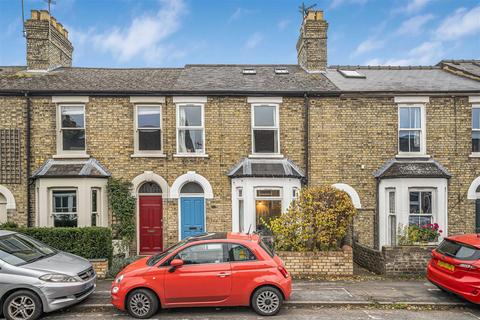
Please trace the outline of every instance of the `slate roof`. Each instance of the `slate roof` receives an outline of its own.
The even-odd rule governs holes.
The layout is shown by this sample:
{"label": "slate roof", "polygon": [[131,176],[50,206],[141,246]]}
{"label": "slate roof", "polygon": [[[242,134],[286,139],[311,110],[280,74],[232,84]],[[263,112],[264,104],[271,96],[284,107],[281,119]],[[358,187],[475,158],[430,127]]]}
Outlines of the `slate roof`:
{"label": "slate roof", "polygon": [[[237,92],[246,93],[301,93],[308,91],[320,92],[339,91],[322,73],[312,74],[307,73],[297,65],[187,65],[183,68],[121,69],[63,67],[47,72],[26,72],[25,67],[0,67],[0,92],[15,92],[30,91],[38,93],[46,92],[103,93],[189,93],[194,92],[207,93],[233,93]],[[241,71],[246,68],[252,68],[256,70],[256,74],[246,75]],[[288,74],[276,74],[274,69],[280,67],[288,70]]]}
{"label": "slate roof", "polygon": [[[480,82],[453,74],[446,71],[439,67],[375,67],[353,66],[332,66],[327,69],[326,73],[326,77],[334,83],[341,91],[354,92],[463,92],[480,91]],[[348,78],[342,75],[338,70],[356,70],[366,78]]]}
{"label": "slate roof", "polygon": [[75,177],[79,178],[83,177],[98,178],[106,178],[111,176],[110,172],[105,169],[97,160],[93,158],[87,159],[48,159],[39,169],[35,171],[32,177],[35,178],[60,178]]}
{"label": "slate roof", "polygon": [[244,158],[226,174],[231,178],[250,177],[260,177],[283,178],[296,178],[300,179],[305,177],[303,171],[291,161],[287,159],[258,159]]}
{"label": "slate roof", "polygon": [[[338,91],[336,87],[321,73],[307,73],[299,65],[186,65],[174,86],[175,91],[206,91],[223,92],[235,90],[245,92],[253,92],[319,92]],[[288,74],[275,74],[275,68],[283,68],[288,70]],[[255,70],[257,74],[243,74],[244,68],[251,68]]]}
{"label": "slate roof", "polygon": [[382,179],[397,178],[450,178],[451,174],[439,163],[433,159],[414,159],[406,158],[408,159],[395,158],[388,161],[387,163],[374,173],[374,177]]}
{"label": "slate roof", "polygon": [[462,73],[478,78],[480,78],[480,60],[442,60],[438,65],[438,66],[451,68]]}

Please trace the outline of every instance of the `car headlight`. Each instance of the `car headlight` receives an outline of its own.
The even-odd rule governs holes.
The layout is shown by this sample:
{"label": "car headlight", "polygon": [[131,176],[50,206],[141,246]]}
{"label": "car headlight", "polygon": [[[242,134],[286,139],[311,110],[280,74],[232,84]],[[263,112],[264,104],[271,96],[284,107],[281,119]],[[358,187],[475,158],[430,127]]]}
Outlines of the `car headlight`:
{"label": "car headlight", "polygon": [[48,282],[76,282],[78,281],[75,277],[63,274],[47,274],[40,277],[39,278],[40,280]]}
{"label": "car headlight", "polygon": [[123,280],[124,276],[125,275],[121,275],[119,276],[115,279],[115,283],[117,283],[117,284],[121,282]]}

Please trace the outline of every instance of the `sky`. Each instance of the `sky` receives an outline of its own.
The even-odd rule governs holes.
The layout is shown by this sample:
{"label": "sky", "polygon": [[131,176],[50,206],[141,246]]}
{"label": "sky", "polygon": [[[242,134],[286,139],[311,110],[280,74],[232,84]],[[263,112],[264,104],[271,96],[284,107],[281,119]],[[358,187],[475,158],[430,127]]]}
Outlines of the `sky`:
{"label": "sky", "polygon": [[[73,66],[84,67],[180,67],[186,64],[220,64],[229,63],[252,64],[296,64],[296,43],[302,18],[298,10],[301,0],[56,0],[56,4],[52,6],[52,15],[67,28],[74,47]],[[328,65],[430,65],[438,63],[442,59],[480,59],[480,0],[312,0],[304,2],[308,5],[316,3],[318,9],[322,9],[329,24],[328,37]],[[25,40],[22,36],[21,0],[0,0],[0,65],[25,65]],[[31,9],[46,9],[46,0],[25,0],[25,17],[29,17]]]}

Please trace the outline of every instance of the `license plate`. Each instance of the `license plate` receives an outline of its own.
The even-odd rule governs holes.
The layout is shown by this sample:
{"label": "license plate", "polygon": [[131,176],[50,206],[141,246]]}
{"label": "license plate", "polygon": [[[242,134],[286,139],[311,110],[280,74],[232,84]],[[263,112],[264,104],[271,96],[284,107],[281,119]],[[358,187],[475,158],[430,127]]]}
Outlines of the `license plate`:
{"label": "license plate", "polygon": [[445,269],[452,271],[454,271],[455,267],[455,266],[450,264],[443,261],[438,260],[440,261],[438,261],[438,266],[439,266]]}

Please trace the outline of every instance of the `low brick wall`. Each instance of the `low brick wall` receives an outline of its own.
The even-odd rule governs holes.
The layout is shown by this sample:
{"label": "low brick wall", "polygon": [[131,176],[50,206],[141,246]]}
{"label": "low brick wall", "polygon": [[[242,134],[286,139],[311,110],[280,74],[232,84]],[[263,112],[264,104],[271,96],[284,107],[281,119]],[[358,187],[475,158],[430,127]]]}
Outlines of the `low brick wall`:
{"label": "low brick wall", "polygon": [[91,262],[94,269],[97,275],[97,278],[100,279],[105,279],[108,271],[108,259],[90,259],[92,260],[88,260]]}
{"label": "low brick wall", "polygon": [[423,275],[426,271],[426,267],[431,256],[431,252],[436,246],[427,245],[407,246],[383,247],[381,251],[373,249],[355,242],[353,248],[354,252],[353,255],[355,263],[375,273],[389,276],[410,275]]}
{"label": "low brick wall", "polygon": [[381,251],[365,246],[355,242],[353,246],[353,258],[354,262],[361,266],[377,274],[385,274],[385,263],[383,255]]}
{"label": "low brick wall", "polygon": [[283,251],[277,252],[284,262],[287,269],[294,278],[302,278],[324,276],[349,276],[353,275],[353,259],[352,248],[349,246],[344,246],[342,250],[336,251],[314,252],[289,252]]}
{"label": "low brick wall", "polygon": [[385,269],[386,275],[396,276],[397,275],[420,275],[426,273],[426,267],[431,257],[431,251],[437,246],[407,246],[383,247],[382,251],[385,262]]}

